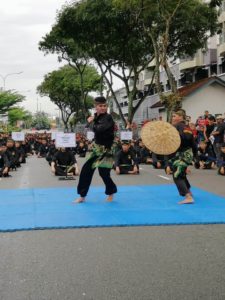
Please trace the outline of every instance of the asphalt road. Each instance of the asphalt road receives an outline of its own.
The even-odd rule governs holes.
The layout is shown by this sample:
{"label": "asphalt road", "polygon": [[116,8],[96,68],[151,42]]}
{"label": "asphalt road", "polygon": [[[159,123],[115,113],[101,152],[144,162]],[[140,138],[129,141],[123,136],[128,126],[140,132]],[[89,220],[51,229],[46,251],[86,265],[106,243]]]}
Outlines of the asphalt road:
{"label": "asphalt road", "polygon": [[[148,227],[110,228],[55,230],[29,231],[0,234],[0,300],[6,300],[67,300],[115,300],[145,300],[169,299],[174,300],[225,299],[225,225],[206,225],[204,226],[170,226]],[[12,172],[13,178],[4,179],[0,181],[0,189],[64,186],[76,187],[77,181],[60,181],[50,174],[47,163],[43,160],[32,157],[28,159],[28,163],[16,172]],[[112,176],[118,185],[161,184],[169,184],[173,182],[160,170],[153,170],[148,166],[142,166],[141,174],[137,176]],[[190,176],[190,180],[194,185],[225,197],[224,178],[216,175],[216,171],[201,171],[193,170]],[[94,185],[101,185],[101,180],[96,172],[93,182]]]}

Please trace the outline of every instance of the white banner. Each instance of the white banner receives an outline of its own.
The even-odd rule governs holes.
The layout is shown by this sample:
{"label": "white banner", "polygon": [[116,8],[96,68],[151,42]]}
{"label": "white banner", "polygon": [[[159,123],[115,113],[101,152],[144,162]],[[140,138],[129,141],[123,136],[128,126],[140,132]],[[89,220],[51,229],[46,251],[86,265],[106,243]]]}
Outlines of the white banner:
{"label": "white banner", "polygon": [[56,147],[57,147],[61,148],[59,147],[66,148],[75,147],[76,145],[76,135],[73,133],[64,133],[58,132],[56,135],[56,139],[55,137],[56,143]]}
{"label": "white banner", "polygon": [[12,132],[12,139],[15,141],[24,141],[25,139],[25,133],[23,132]]}
{"label": "white banner", "polygon": [[120,139],[123,140],[132,140],[133,136],[133,135],[132,131],[121,131],[120,134]]}
{"label": "white banner", "polygon": [[87,131],[87,138],[90,142],[91,141],[94,139],[94,132],[92,131]]}

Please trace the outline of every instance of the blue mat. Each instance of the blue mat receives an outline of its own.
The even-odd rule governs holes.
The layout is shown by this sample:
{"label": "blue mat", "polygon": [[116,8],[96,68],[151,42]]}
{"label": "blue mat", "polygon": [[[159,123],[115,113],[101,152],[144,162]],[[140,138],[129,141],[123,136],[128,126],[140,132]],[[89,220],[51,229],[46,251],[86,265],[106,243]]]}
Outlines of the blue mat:
{"label": "blue mat", "polygon": [[208,224],[225,223],[225,198],[216,195],[197,188],[193,188],[193,192],[195,200],[195,205],[177,205],[180,198],[174,185],[160,185],[156,186],[119,186],[119,190],[114,202],[110,203],[105,202],[105,197],[103,187],[92,187],[87,198],[87,202],[80,204],[72,204],[72,200],[76,198],[75,188],[24,189],[16,190],[0,190],[0,231],[7,231],[60,228],[93,227],[116,226],[133,226],[156,225],[197,224]]}

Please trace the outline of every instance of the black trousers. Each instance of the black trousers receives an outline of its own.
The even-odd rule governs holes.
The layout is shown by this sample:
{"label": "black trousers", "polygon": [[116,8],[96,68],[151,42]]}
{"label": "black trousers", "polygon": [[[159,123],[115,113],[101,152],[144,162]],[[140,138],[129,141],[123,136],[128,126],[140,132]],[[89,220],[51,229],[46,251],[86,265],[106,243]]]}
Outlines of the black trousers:
{"label": "black trousers", "polygon": [[[129,174],[129,171],[133,171],[134,167],[134,165],[131,165],[127,166],[119,166],[121,176],[123,174]],[[138,170],[139,172],[139,166],[137,166]]]}
{"label": "black trousers", "polygon": [[174,182],[175,183],[179,193],[181,196],[185,196],[188,193],[190,193],[190,190],[191,186],[187,178],[186,174],[187,173],[183,174],[177,178],[176,179],[173,174],[173,178]]}
{"label": "black trousers", "polygon": [[[95,168],[92,168],[92,164],[96,161],[97,157],[92,157],[94,158],[89,159],[83,166],[80,174],[79,181],[77,188],[77,193],[82,197],[86,197],[87,194],[92,180],[93,175],[95,171]],[[105,192],[106,195],[110,195],[115,193],[117,192],[117,188],[115,184],[112,180],[110,176],[110,173],[111,169],[107,168],[98,168],[99,174],[101,177],[106,187]]]}
{"label": "black trousers", "polygon": [[[55,165],[55,171],[56,169],[55,175],[58,176],[66,176],[67,174],[68,173],[74,173],[75,175],[75,168],[72,164],[72,166],[67,166],[69,167],[59,165]],[[68,172],[68,167],[70,169]]]}

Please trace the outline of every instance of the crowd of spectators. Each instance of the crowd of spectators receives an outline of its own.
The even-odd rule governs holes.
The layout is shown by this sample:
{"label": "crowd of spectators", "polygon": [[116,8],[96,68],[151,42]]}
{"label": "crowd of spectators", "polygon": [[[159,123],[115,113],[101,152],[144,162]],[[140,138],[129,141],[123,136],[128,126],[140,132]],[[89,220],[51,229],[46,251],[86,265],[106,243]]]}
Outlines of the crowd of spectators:
{"label": "crowd of spectators", "polygon": [[[91,149],[94,141],[89,141],[85,134],[76,134],[76,147],[72,148],[56,148],[55,141],[51,139],[51,133],[43,133],[29,133],[25,135],[25,140],[20,142],[13,140],[10,134],[4,133],[0,134],[0,177],[11,177],[13,172],[26,163],[26,157],[35,155],[39,158],[45,158],[53,174],[57,176],[74,175],[79,175],[79,167],[77,161],[78,157],[84,158]],[[204,115],[199,117],[196,122],[192,123],[189,117],[186,121],[186,125],[192,132],[196,146],[196,152],[194,156],[193,166],[197,169],[202,169],[207,170],[212,169],[217,170],[219,175],[225,175],[225,120],[223,115],[212,116],[207,110]],[[117,175],[124,174],[137,175],[140,171],[139,164],[145,164],[151,165],[157,169],[166,169],[169,164],[170,157],[156,154],[147,149],[140,138],[135,140],[121,140],[117,134],[114,143],[114,148],[115,158],[113,167]]]}

